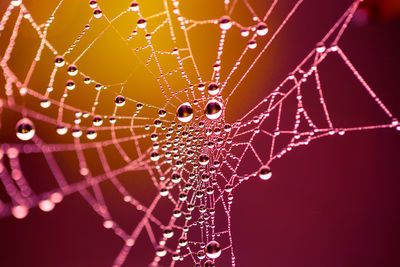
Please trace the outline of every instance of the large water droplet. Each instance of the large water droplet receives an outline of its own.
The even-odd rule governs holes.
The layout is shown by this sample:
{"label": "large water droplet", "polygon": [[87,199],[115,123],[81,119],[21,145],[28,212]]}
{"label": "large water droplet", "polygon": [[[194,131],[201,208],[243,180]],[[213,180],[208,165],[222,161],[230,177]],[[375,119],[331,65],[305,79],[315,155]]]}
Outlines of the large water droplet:
{"label": "large water droplet", "polygon": [[193,117],[193,109],[191,105],[187,102],[182,104],[178,107],[177,114],[176,114],[178,119],[182,122],[189,122]]}
{"label": "large water droplet", "polygon": [[208,119],[216,119],[220,117],[222,113],[222,107],[223,107],[222,103],[216,100],[210,100],[206,105],[204,113]]}
{"label": "large water droplet", "polygon": [[220,244],[216,241],[211,241],[206,245],[205,250],[206,256],[212,259],[214,259],[218,258],[221,254],[221,248]]}
{"label": "large water droplet", "polygon": [[115,98],[115,102],[116,106],[121,107],[125,105],[125,98],[123,96],[119,95]]}
{"label": "large water droplet", "polygon": [[17,122],[16,129],[16,134],[19,139],[25,141],[32,139],[35,134],[35,131],[33,123],[30,119],[26,118],[23,118]]}
{"label": "large water droplet", "polygon": [[221,17],[219,21],[219,25],[222,30],[228,30],[232,27],[232,23],[229,17],[228,16],[225,16]]}
{"label": "large water droplet", "polygon": [[58,56],[55,58],[55,66],[58,67],[63,67],[65,64],[65,62],[63,58],[64,57]]}
{"label": "large water droplet", "polygon": [[199,163],[202,165],[207,165],[209,161],[209,157],[205,154],[203,154],[199,156]]}
{"label": "large water droplet", "polygon": [[268,32],[268,30],[267,25],[263,22],[259,22],[261,23],[258,23],[256,27],[256,31],[257,35],[261,36],[265,36]]}
{"label": "large water droplet", "polygon": [[267,180],[271,178],[272,174],[272,173],[270,169],[266,167],[262,167],[259,171],[259,177],[264,180]]}

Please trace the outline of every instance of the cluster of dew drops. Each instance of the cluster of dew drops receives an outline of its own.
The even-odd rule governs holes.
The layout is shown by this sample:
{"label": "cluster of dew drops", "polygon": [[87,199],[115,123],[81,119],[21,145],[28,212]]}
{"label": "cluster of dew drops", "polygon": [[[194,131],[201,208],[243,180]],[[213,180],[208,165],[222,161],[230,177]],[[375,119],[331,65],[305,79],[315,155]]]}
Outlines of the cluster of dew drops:
{"label": "cluster of dew drops", "polygon": [[[30,119],[25,117],[19,120],[16,125],[16,135],[20,140],[25,141],[31,140],[35,135],[35,127],[33,123]],[[217,241],[213,240],[203,246],[205,251],[200,251],[197,255],[199,259],[204,259],[206,255],[210,259],[205,262],[204,266],[214,266],[213,260],[219,257],[222,249],[220,245]],[[215,98],[211,98],[205,105],[204,112],[205,117],[211,121],[218,121],[223,113],[223,105],[221,101]],[[176,117],[181,123],[185,124],[189,123],[193,120],[194,114],[193,108],[189,102],[184,102],[176,109]],[[249,36],[251,29],[259,36],[265,36],[268,32],[268,28],[264,22],[260,22],[250,29],[245,28],[241,29],[241,35],[245,37]],[[219,83],[211,82],[206,86],[203,82],[197,85],[198,91],[204,91],[207,86],[209,96],[214,97],[220,93]],[[78,138],[82,136],[82,130],[77,126],[80,122],[80,117],[89,118],[89,113],[77,111],[75,114],[75,125],[71,130],[73,137]],[[199,164],[203,166],[212,165],[209,169],[215,172],[215,168],[221,164],[217,161],[211,163],[207,154],[200,154],[198,157]],[[230,29],[233,23],[228,16],[224,16],[218,20],[220,28],[225,31]],[[270,179],[272,174],[269,168],[265,166],[259,169],[258,174],[261,179],[266,180]],[[102,18],[102,11],[98,7],[97,1],[90,1],[89,6],[94,9],[93,14],[94,18]],[[95,89],[100,90],[106,87],[88,77],[84,77],[82,81],[86,84],[95,83]],[[66,62],[62,56],[57,56],[53,62],[58,69],[64,67]],[[67,68],[67,74],[71,77],[78,75],[78,67],[70,64]],[[120,95],[115,97],[114,102],[117,107],[124,107],[126,100],[124,96]],[[86,137],[91,140],[95,139],[97,135],[95,128],[89,127],[86,131]],[[56,132],[60,135],[64,135],[69,131],[65,125],[56,125]],[[103,117],[96,115],[93,118],[93,126],[96,127],[103,125]],[[75,82],[69,79],[66,83],[66,90],[75,90]],[[141,29],[146,28],[146,19],[140,18],[137,22],[137,27]],[[49,99],[42,99],[39,104],[43,108],[48,108],[51,103]],[[167,252],[163,247],[159,247],[156,252],[157,256],[161,257],[165,256]],[[178,183],[182,180],[178,173],[173,173],[171,180],[174,183]],[[165,229],[163,235],[166,239],[172,237],[173,233],[172,229]],[[248,43],[248,48],[253,49],[258,45],[253,37]],[[138,11],[139,7],[138,3],[134,2],[130,6],[129,11]],[[158,152],[153,152],[150,158],[154,161],[160,160]],[[167,112],[161,108],[158,112],[158,117],[165,117]],[[163,196],[168,195],[168,189],[162,187],[159,193]],[[217,129],[207,129],[206,134],[208,136],[217,131]],[[160,127],[162,123],[158,118],[154,123],[155,127]],[[227,124],[222,128],[227,132],[231,131],[231,126]],[[136,107],[138,112],[142,109],[143,104],[137,102]],[[188,242],[184,239],[179,239],[179,245],[183,246]],[[109,122],[113,125],[116,121],[115,117],[109,117]],[[232,190],[232,186],[227,184],[224,190],[228,192]],[[203,173],[202,180],[207,182],[209,175]],[[181,257],[177,254],[172,254],[173,260],[177,260]],[[18,6],[22,1],[13,0],[12,4]],[[180,200],[187,198],[186,194],[182,193],[179,196]],[[151,140],[157,141],[157,135],[152,133]],[[198,123],[199,128],[206,127],[203,121]],[[186,152],[192,156],[196,153],[190,149]],[[213,142],[208,142],[209,149],[213,147]],[[179,125],[177,132],[178,134],[183,125]],[[174,211],[174,216],[178,215],[179,211]],[[150,126],[146,125],[144,129],[149,130]],[[185,131],[181,133],[186,136],[189,134]],[[205,193],[213,192],[207,188]],[[218,139],[217,142],[222,143],[223,139]],[[178,160],[176,165],[184,163]],[[179,13],[176,8],[174,8],[174,13]],[[159,147],[153,144],[153,147],[157,148]],[[173,121],[171,126],[176,125]],[[188,128],[193,131],[193,127]]]}

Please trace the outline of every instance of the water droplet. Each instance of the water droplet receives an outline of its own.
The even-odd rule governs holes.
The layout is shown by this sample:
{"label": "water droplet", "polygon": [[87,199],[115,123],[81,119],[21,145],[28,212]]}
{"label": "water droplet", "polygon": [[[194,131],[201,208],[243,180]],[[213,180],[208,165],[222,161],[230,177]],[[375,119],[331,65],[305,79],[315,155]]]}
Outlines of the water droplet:
{"label": "water droplet", "polygon": [[157,118],[154,122],[154,126],[157,128],[161,127],[162,125],[162,121],[158,119]]}
{"label": "water droplet", "polygon": [[32,139],[35,134],[35,131],[33,123],[30,119],[26,118],[22,118],[24,119],[19,120],[16,125],[16,134],[19,139],[25,141]]}
{"label": "water droplet", "polygon": [[242,29],[241,31],[241,35],[242,37],[246,37],[249,36],[250,33],[248,29]]}
{"label": "water droplet", "polygon": [[253,49],[255,49],[257,46],[257,44],[255,40],[250,40],[248,43],[248,48]]}
{"label": "water droplet", "polygon": [[42,108],[46,108],[50,107],[51,103],[49,100],[50,99],[44,98],[46,99],[41,99],[40,101],[40,105]]}
{"label": "water droplet", "polygon": [[173,175],[172,173],[171,180],[173,183],[179,183],[181,180],[181,178],[179,174],[178,173],[174,173]]}
{"label": "water droplet", "polygon": [[167,253],[167,251],[163,248],[165,247],[158,247],[156,251],[156,255],[160,257],[164,257]]}
{"label": "water droplet", "polygon": [[199,163],[202,165],[207,165],[209,161],[209,157],[205,154],[203,154],[199,156]]}
{"label": "water droplet", "polygon": [[143,28],[142,29],[146,27],[147,23],[145,19],[141,18],[139,19],[138,19],[137,23],[137,27],[139,28]]}
{"label": "water droplet", "polygon": [[85,77],[84,80],[85,85],[86,84],[90,84],[91,80],[90,77]]}
{"label": "water droplet", "polygon": [[101,126],[103,122],[102,118],[99,116],[95,116],[93,119],[93,125],[96,126]]}
{"label": "water droplet", "polygon": [[69,90],[71,90],[75,89],[75,85],[74,81],[70,80],[68,80],[66,84],[66,88]]}
{"label": "water droplet", "polygon": [[78,74],[78,70],[76,66],[74,65],[69,65],[67,69],[68,75],[72,76],[76,76]]}
{"label": "water droplet", "polygon": [[213,119],[211,120],[217,119],[221,116],[222,112],[222,103],[216,100],[210,100],[206,105],[204,113],[208,119]]}
{"label": "water droplet", "polygon": [[166,188],[161,188],[160,191],[160,195],[165,197],[166,196],[168,195],[168,189]]}
{"label": "water droplet", "polygon": [[63,125],[57,125],[57,127],[56,132],[60,135],[65,135],[67,132],[67,128]]}
{"label": "water droplet", "polygon": [[89,2],[89,6],[93,9],[97,8],[98,4],[97,1],[93,0]]}
{"label": "water droplet", "polygon": [[173,230],[171,228],[168,228],[164,229],[163,237],[164,236],[166,238],[172,238],[174,234]]}
{"label": "water droplet", "polygon": [[55,204],[50,200],[41,200],[38,205],[39,205],[39,207],[42,211],[47,212],[52,211],[55,206]]}
{"label": "water droplet", "polygon": [[259,22],[261,23],[258,23],[256,27],[256,31],[257,35],[261,36],[265,36],[268,32],[268,30],[267,25],[263,22]]}
{"label": "water droplet", "polygon": [[139,6],[137,2],[132,2],[129,9],[130,11],[137,12],[139,10]]}
{"label": "water droplet", "polygon": [[212,82],[212,84],[211,82],[208,86],[208,92],[210,95],[214,95],[213,96],[218,94],[219,92],[219,87],[217,83]]}
{"label": "water droplet", "polygon": [[165,117],[166,115],[166,111],[162,109],[160,109],[158,113],[159,116],[161,117]]}
{"label": "water droplet", "polygon": [[119,95],[115,98],[115,102],[116,106],[121,107],[125,105],[125,98],[123,96]]}
{"label": "water droplet", "polygon": [[222,30],[228,30],[232,27],[232,23],[229,17],[228,16],[225,16],[221,17],[219,21],[219,25]]}
{"label": "water droplet", "polygon": [[78,138],[82,135],[82,132],[80,128],[78,127],[73,127],[72,130],[72,136]]}
{"label": "water droplet", "polygon": [[153,152],[151,155],[151,160],[153,161],[157,161],[159,158],[159,154],[157,152]]}
{"label": "water droplet", "polygon": [[11,211],[14,217],[18,219],[22,219],[26,217],[29,211],[28,207],[27,207],[23,205],[16,205],[18,206],[14,206]]}
{"label": "water droplet", "polygon": [[96,131],[92,128],[88,128],[86,134],[87,138],[91,140],[95,139],[97,136],[97,135]]}
{"label": "water droplet", "polygon": [[98,91],[102,89],[102,85],[98,83],[96,84],[95,85],[95,89],[98,90]]}
{"label": "water droplet", "polygon": [[179,246],[183,247],[187,245],[187,239],[183,238],[180,238],[178,242]]}
{"label": "water droplet", "polygon": [[11,3],[12,5],[16,7],[20,5],[22,2],[22,0],[12,0]]}
{"label": "water droplet", "polygon": [[93,15],[94,13],[94,17],[98,19],[102,17],[102,11],[100,9],[96,9],[95,11],[94,9]]}
{"label": "water droplet", "polygon": [[178,119],[182,122],[189,122],[193,117],[193,110],[191,105],[187,102],[182,104],[178,107],[178,109],[176,115]]}
{"label": "water droplet", "polygon": [[267,180],[271,178],[272,174],[271,170],[270,169],[266,167],[262,167],[259,171],[259,177],[263,180]]}
{"label": "water droplet", "polygon": [[55,66],[58,67],[63,67],[65,64],[64,58],[60,56],[57,56],[55,59]]}
{"label": "water droplet", "polygon": [[206,256],[212,259],[214,259],[218,258],[221,254],[221,248],[220,244],[216,241],[211,241],[206,245],[205,250]]}
{"label": "water droplet", "polygon": [[205,87],[206,86],[202,83],[199,83],[201,84],[197,84],[199,85],[197,86],[199,91],[204,91]]}

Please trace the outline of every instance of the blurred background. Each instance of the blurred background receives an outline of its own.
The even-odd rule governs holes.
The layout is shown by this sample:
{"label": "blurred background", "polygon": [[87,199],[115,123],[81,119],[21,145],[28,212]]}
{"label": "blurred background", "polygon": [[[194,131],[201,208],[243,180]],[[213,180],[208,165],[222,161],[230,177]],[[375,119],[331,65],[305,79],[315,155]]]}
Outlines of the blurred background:
{"label": "blurred background", "polygon": [[[293,151],[272,164],[273,178],[267,182],[254,179],[242,184],[234,193],[232,220],[233,243],[238,266],[271,266],[275,267],[308,266],[400,266],[400,212],[400,176],[398,171],[400,140],[399,132],[387,129],[352,133],[320,139]],[[44,213],[37,208],[31,209],[29,215],[23,220],[7,217],[0,220],[0,266],[111,266],[123,243],[114,233],[103,228],[102,220],[79,194],[68,195],[51,213]],[[351,2],[346,0],[334,1],[305,0],[281,33],[262,57],[232,97],[226,111],[226,121],[232,122],[239,118],[277,86],[308,53],[344,12]],[[339,45],[373,89],[395,116],[400,117],[399,67],[400,51],[400,2],[395,0],[370,1],[364,0],[353,21],[341,40]],[[145,45],[145,36],[140,34],[127,45],[112,29],[105,31],[100,38],[77,63],[78,69],[104,85],[111,85],[127,80],[124,96],[133,100],[118,115],[131,115],[135,101],[160,106],[166,105],[155,78],[139,63],[147,60],[149,53],[145,50],[133,55],[128,49]],[[363,125],[388,122],[337,56],[331,58],[322,65],[320,71],[323,88],[327,94],[327,103],[336,122]],[[74,41],[92,16],[88,1],[68,0],[61,6],[49,31],[48,39],[58,51],[65,51]],[[210,81],[220,30],[214,25],[204,25],[191,30],[190,37],[193,53],[204,81]],[[37,36],[28,23],[23,22],[9,65],[21,80],[26,73],[39,43]],[[122,227],[131,231],[139,219],[139,212],[127,206],[111,183],[105,182],[102,187],[107,203]],[[57,186],[41,157],[28,155],[22,158],[24,171],[36,192],[45,192]],[[196,20],[217,19],[224,15],[223,2],[205,1],[185,1],[179,4],[183,15]],[[152,202],[157,193],[146,172],[128,173],[118,179],[144,204]],[[223,59],[222,77],[234,62],[247,43],[240,35],[237,28],[228,33]],[[43,54],[29,87],[40,93],[45,92],[53,65],[54,55],[48,51]],[[125,266],[147,266],[155,252],[143,233],[128,258]],[[24,0],[25,4],[35,21],[43,24],[59,1],[50,0],[33,1]],[[16,112],[2,111],[1,143],[16,143],[15,122],[22,116]],[[108,24],[103,18],[92,23],[87,35],[67,57],[66,61],[73,61]],[[79,83],[79,89],[71,93],[67,103],[82,109],[90,109],[96,92]],[[74,153],[66,152],[56,156],[64,173],[71,182],[78,180],[79,164]],[[72,143],[73,137],[54,135],[54,126],[37,123],[38,135],[48,143]],[[277,28],[296,1],[283,0],[267,21],[271,31]],[[105,15],[112,19],[129,6],[130,0],[98,1]],[[100,100],[99,112],[110,114],[114,105],[113,100],[120,90],[120,86],[109,86]],[[137,16],[129,14],[114,22],[121,35],[127,37],[135,27]],[[157,49],[170,51],[174,48],[168,30],[162,30],[153,39]],[[144,17],[163,11],[162,1],[139,1]],[[252,25],[252,16],[244,6],[238,6],[231,18],[243,25]],[[245,61],[232,80],[237,81],[263,46],[263,40]],[[273,0],[254,0],[249,2],[261,18]],[[88,152],[91,172],[95,174],[101,172],[95,151]],[[0,48],[3,54],[12,28],[10,23],[0,39]],[[39,100],[32,97],[26,100],[28,108],[45,113],[38,105]],[[166,57],[160,57],[167,72],[177,67]],[[56,76],[55,88],[65,86],[66,73]],[[229,254],[223,253],[216,266],[227,266]],[[124,163],[116,156],[108,158],[114,168]],[[184,67],[193,79],[197,76],[188,62]],[[50,116],[57,117],[56,105],[45,111]],[[159,24],[163,19],[149,20],[149,28]],[[3,15],[9,1],[1,1],[0,8]],[[174,88],[181,91],[182,83],[177,76]],[[7,203],[7,194],[0,187],[0,198]],[[56,91],[50,96],[58,100],[62,93]],[[73,119],[73,112],[65,114],[65,121]],[[134,144],[124,146],[127,151],[133,151]],[[179,266],[193,266],[188,260]],[[106,155],[116,155],[113,147]],[[99,139],[110,139],[105,132]],[[119,136],[129,136],[129,131]],[[15,13],[10,21],[17,19]]]}

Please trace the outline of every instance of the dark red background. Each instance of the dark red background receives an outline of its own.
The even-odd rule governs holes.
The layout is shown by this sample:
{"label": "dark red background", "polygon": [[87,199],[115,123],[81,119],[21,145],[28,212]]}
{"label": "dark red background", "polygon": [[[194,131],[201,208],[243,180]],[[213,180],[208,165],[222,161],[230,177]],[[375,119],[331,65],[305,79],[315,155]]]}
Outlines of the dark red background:
{"label": "dark red background", "polygon": [[[243,184],[234,194],[233,215],[233,229],[234,245],[238,266],[270,266],[277,267],[308,266],[312,267],[361,266],[400,266],[400,184],[399,165],[400,132],[390,129],[364,132],[348,133],[343,137],[335,136],[315,141],[290,153],[284,158],[273,163],[273,178],[267,182],[255,179]],[[70,195],[50,213],[46,214],[34,208],[25,220],[17,220],[11,217],[0,220],[0,266],[111,266],[123,243],[112,233],[103,228],[101,220],[78,194]],[[375,91],[394,114],[400,117],[399,93],[400,77],[399,65],[400,53],[400,21],[399,18],[388,21],[372,23],[364,27],[351,27],[341,41],[341,46]],[[324,33],[349,3],[338,5],[332,1],[317,4],[318,1],[306,1],[294,18],[295,22],[284,32],[278,44],[288,50],[279,60],[279,68],[287,72],[296,65],[317,40],[307,36],[317,32]],[[149,246],[136,248],[129,256],[126,266],[146,266]],[[370,102],[358,101],[359,92],[353,90],[342,97],[353,99],[360,110],[370,107]],[[327,69],[323,78],[330,82],[327,87],[339,84],[336,69]],[[360,122],[368,122],[373,117],[361,118]],[[277,75],[271,80],[283,78]],[[377,118],[382,118],[378,111]]]}

